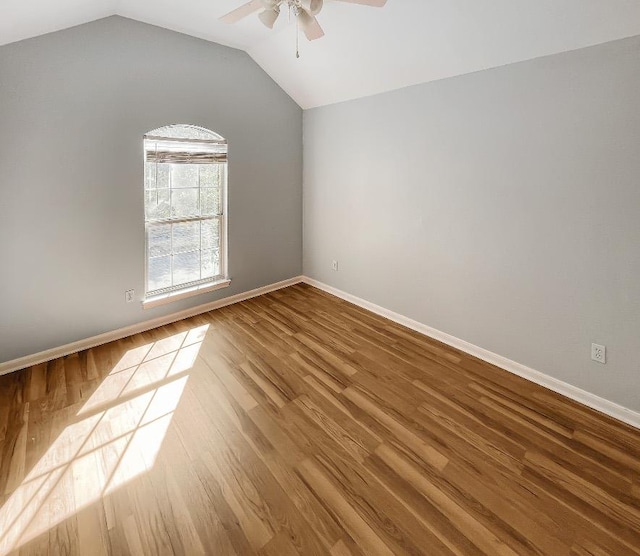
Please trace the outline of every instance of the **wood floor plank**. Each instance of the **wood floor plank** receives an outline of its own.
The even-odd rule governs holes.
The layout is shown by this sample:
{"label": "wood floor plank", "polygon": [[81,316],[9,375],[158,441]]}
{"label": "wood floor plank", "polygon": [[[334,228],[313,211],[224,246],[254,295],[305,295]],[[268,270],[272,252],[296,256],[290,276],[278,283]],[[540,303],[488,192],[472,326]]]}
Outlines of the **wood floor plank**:
{"label": "wood floor plank", "polygon": [[440,452],[392,415],[391,415],[361,392],[351,388],[347,388],[342,395],[359,407],[394,435],[394,437],[422,458],[424,462],[431,465],[438,470],[442,470],[447,465],[448,459]]}
{"label": "wood floor plank", "polygon": [[300,284],[0,377],[0,554],[139,555],[293,556],[448,555],[640,556],[640,432],[523,379],[307,285]]}
{"label": "wood floor plank", "polygon": [[408,482],[435,506],[467,536],[479,548],[489,554],[496,554],[502,556],[517,556],[517,552],[512,549],[496,535],[478,521],[474,517],[421,474],[418,468],[413,465],[395,449],[383,444],[376,449],[376,454],[400,476]]}
{"label": "wood floor plank", "polygon": [[304,460],[299,467],[299,471],[307,484],[339,519],[348,532],[367,554],[385,556],[390,556],[394,554],[376,532],[365,521],[344,497],[338,488],[334,486],[317,465],[311,460]]}

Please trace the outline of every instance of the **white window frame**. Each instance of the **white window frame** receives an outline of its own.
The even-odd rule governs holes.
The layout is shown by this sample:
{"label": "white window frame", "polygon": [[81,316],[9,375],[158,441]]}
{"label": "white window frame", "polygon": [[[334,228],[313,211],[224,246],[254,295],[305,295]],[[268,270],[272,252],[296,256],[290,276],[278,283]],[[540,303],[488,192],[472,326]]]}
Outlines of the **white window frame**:
{"label": "white window frame", "polygon": [[[146,197],[147,185],[145,164],[145,174],[143,185],[145,192],[144,206],[145,238],[144,282],[145,297],[143,303],[143,308],[149,308],[225,287],[231,284],[228,274],[228,161],[224,161],[225,168],[220,186],[221,200],[221,215],[197,215],[185,217],[172,217],[157,219],[148,218],[146,210]],[[219,237],[219,273],[212,277],[208,277],[184,284],[172,285],[168,287],[150,291],[148,287],[150,254],[149,245],[149,228],[155,224],[177,224],[187,222],[203,222],[209,220],[220,220]],[[192,145],[200,144],[204,146],[225,145],[225,157],[227,143],[225,139],[214,132],[200,127],[180,124],[160,128],[144,135],[144,159],[146,163],[148,142],[156,142]],[[179,137],[181,132],[192,137]],[[174,190],[169,182],[170,196]],[[173,248],[171,248],[171,260],[173,265]],[[200,183],[198,184],[199,198],[201,191]],[[201,242],[200,251],[204,248]]]}

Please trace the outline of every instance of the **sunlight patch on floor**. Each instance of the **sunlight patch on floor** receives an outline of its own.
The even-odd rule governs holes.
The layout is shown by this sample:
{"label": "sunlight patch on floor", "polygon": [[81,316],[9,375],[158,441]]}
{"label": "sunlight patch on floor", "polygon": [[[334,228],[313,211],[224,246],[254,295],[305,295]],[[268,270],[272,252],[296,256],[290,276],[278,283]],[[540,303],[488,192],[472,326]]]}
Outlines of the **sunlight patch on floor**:
{"label": "sunlight patch on floor", "polygon": [[204,325],[141,347],[134,348],[125,353],[69,424],[65,428],[0,509],[0,554],[4,555],[40,535],[79,511],[149,470],[153,467],[174,413],[178,405],[208,328]]}

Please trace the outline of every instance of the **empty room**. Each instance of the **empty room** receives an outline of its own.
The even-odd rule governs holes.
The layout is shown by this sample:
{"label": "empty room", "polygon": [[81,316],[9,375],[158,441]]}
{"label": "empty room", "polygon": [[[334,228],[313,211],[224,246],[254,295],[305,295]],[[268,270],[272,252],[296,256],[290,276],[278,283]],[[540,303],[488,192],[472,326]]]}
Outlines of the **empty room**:
{"label": "empty room", "polygon": [[640,0],[0,0],[0,555],[424,556],[640,556]]}

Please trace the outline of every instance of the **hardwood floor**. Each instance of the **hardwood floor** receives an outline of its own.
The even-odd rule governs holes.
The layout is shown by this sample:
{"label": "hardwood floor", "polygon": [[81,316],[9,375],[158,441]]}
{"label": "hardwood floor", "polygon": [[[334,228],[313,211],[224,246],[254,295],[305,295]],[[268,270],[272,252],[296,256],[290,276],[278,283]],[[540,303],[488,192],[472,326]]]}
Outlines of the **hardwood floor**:
{"label": "hardwood floor", "polygon": [[513,555],[534,554],[580,556],[640,554],[640,432],[528,382],[308,286],[297,285],[264,296],[8,375],[0,378],[0,554],[114,554],[306,555],[358,556],[402,554]]}

